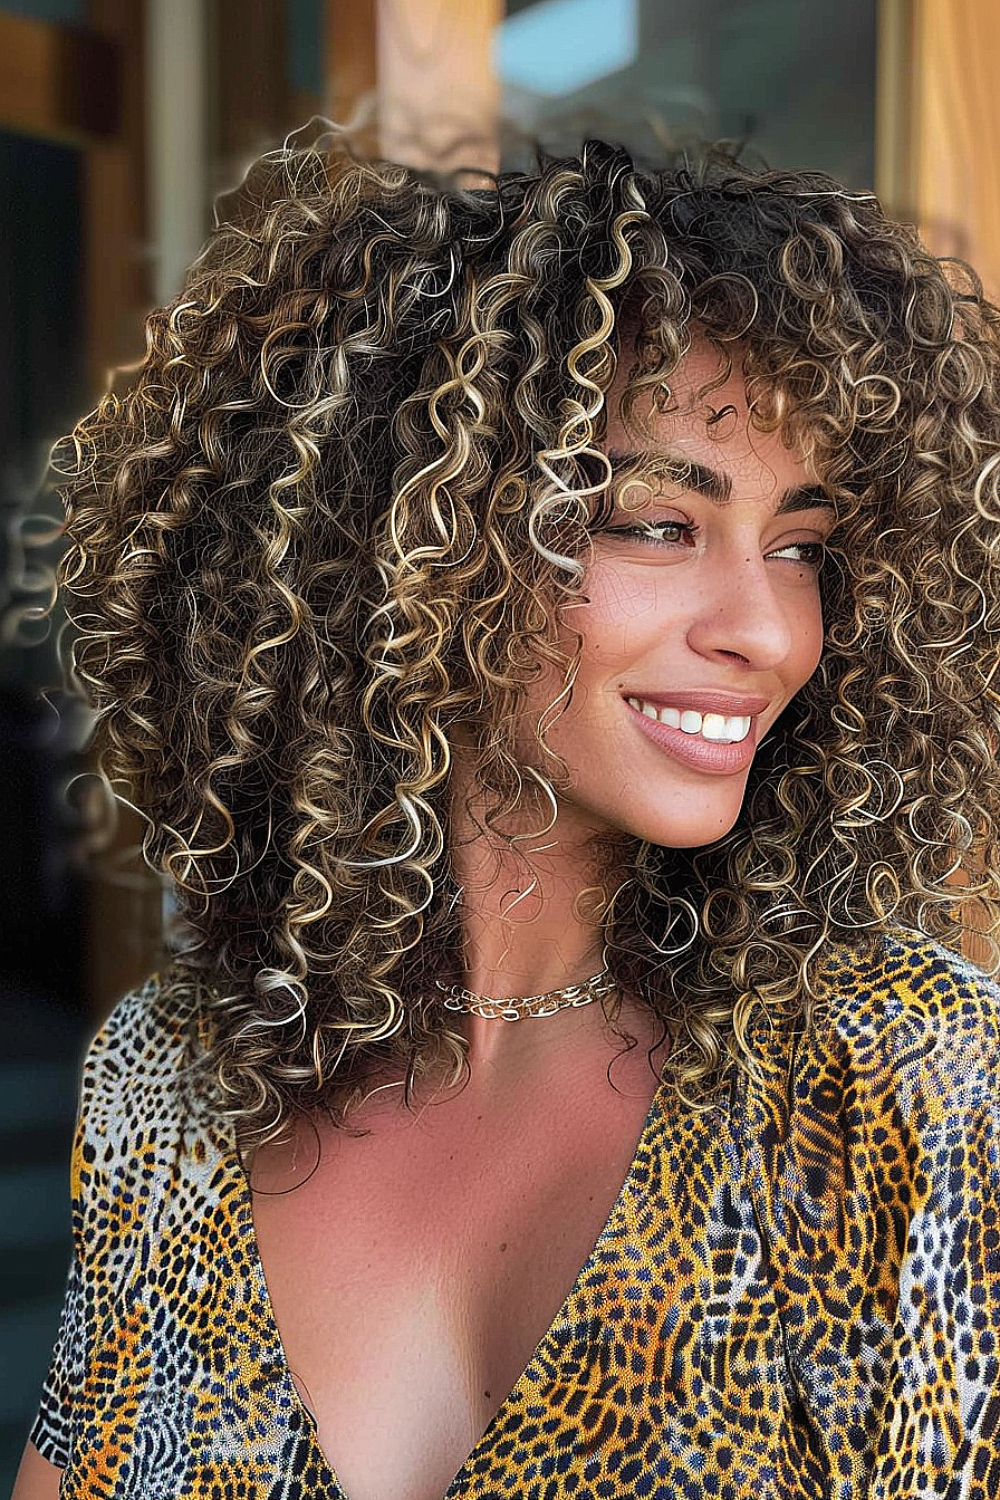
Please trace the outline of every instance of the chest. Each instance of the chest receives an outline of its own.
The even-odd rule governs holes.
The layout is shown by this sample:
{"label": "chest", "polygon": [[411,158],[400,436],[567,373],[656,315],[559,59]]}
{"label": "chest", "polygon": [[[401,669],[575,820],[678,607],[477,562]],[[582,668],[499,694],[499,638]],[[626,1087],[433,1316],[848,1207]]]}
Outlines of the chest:
{"label": "chest", "polygon": [[293,1156],[261,1163],[253,1175],[256,1237],[277,1327],[301,1396],[317,1418],[319,1439],[349,1500],[439,1500],[514,1387],[587,1262],[627,1176],[656,1085],[637,1071],[626,1091],[568,1086],[501,1107],[470,1093],[424,1108],[417,1118],[402,1110],[382,1110],[372,1117],[370,1134],[357,1139],[332,1130],[298,1137]]}

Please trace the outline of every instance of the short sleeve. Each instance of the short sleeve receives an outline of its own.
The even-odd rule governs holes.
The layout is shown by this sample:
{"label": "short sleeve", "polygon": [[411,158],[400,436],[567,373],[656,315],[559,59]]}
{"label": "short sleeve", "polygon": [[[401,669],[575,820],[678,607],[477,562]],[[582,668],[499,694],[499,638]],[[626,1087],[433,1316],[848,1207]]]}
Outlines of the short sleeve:
{"label": "short sleeve", "polygon": [[756,1094],[748,1115],[747,1158],[766,1240],[791,1381],[838,1500],[880,1500],[899,1495],[935,1495],[957,1500],[995,1500],[1000,1490],[1000,996],[995,986],[972,967],[927,940],[888,939],[878,961],[857,969],[845,961],[825,1016],[784,1060],[772,1055],[769,1080]]}
{"label": "short sleeve", "polygon": [[121,1237],[109,1218],[108,1145],[117,1136],[116,1124],[123,1111],[136,1040],[158,989],[159,975],[154,975],[145,985],[122,999],[90,1044],[85,1055],[71,1163],[72,1252],[56,1341],[29,1438],[42,1456],[58,1467],[66,1469],[72,1454],[86,1375],[88,1354],[93,1348],[103,1313],[113,1295],[122,1263]]}
{"label": "short sleeve", "polygon": [[57,1467],[66,1468],[73,1445],[73,1423],[78,1394],[82,1386],[86,1337],[83,1276],[75,1249],[71,1260],[55,1347],[43,1387],[37,1414],[30,1433],[30,1440],[42,1456]]}

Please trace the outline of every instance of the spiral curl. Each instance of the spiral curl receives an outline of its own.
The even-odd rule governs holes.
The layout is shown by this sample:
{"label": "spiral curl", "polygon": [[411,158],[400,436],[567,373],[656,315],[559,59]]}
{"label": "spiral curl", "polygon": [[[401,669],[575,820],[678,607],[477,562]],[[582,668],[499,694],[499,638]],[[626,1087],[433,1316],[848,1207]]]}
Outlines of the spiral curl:
{"label": "spiral curl", "polygon": [[711,848],[676,850],[635,842],[604,921],[614,975],[658,1014],[672,1039],[666,1068],[684,1099],[704,1103],[734,1063],[754,1066],[753,1025],[801,1024],[816,998],[812,962],[826,942],[910,925],[959,948],[970,898],[994,968],[998,926],[997,632],[1000,627],[1000,358],[997,315],[969,268],[941,267],[909,229],[821,174],[752,171],[721,150],[652,170],[600,141],[473,191],[389,163],[356,161],[337,133],[262,157],[215,228],[174,303],[147,318],[145,361],[125,394],[109,394],[53,451],[66,514],[58,583],[74,628],[69,670],[93,709],[100,775],[127,787],[147,818],[144,858],[172,882],[187,937],[172,965],[202,999],[220,1105],[250,1142],[278,1135],[296,1113],[322,1105],[341,1126],[380,1068],[405,1062],[407,1086],[442,1063],[460,1069],[465,1043],[428,998],[432,977],[461,975],[460,933],[449,889],[447,790],[456,725],[481,726],[478,774],[497,823],[523,792],[514,734],[526,688],[546,661],[575,671],[555,644],[562,608],[579,597],[593,519],[607,480],[598,473],[608,390],[620,358],[631,361],[624,413],[637,421],[699,329],[720,351],[720,378],[740,358],[754,422],[799,444],[836,505],[839,519],[824,580],[823,662],[758,751],[737,825]]}

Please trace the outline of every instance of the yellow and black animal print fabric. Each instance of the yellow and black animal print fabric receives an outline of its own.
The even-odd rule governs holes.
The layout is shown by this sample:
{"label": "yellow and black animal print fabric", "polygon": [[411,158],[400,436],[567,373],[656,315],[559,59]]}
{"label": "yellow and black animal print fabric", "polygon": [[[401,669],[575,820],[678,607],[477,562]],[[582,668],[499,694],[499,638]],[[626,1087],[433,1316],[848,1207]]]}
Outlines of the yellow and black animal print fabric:
{"label": "yellow and black animal print fabric", "polygon": [[[896,934],[873,961],[832,951],[823,971],[824,1003],[808,1035],[760,1039],[760,1075],[741,1079],[727,1103],[703,1115],[684,1111],[664,1087],[656,1095],[625,1184],[597,1244],[524,1372],[450,1486],[447,1498],[722,1500],[868,1500],[922,1496],[998,1500],[1000,1486],[1000,992],[972,968],[920,937]],[[194,1023],[157,975],[119,1004],[87,1055],[73,1169],[74,1254],[60,1336],[32,1436],[41,1453],[65,1469],[62,1496],[240,1500],[346,1500],[284,1361],[254,1240],[249,1191],[230,1135],[205,1104]]]}

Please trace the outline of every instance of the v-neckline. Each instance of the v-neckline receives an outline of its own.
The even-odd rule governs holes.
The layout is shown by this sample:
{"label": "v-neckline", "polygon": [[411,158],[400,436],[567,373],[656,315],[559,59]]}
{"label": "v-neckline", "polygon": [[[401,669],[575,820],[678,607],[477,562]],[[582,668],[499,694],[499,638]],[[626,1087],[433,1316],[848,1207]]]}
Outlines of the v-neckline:
{"label": "v-neckline", "polygon": [[[624,1224],[626,1205],[634,1190],[634,1181],[641,1158],[645,1155],[653,1129],[662,1114],[667,1081],[661,1080],[657,1085],[624,1178],[606,1220],[592,1248],[551,1321],[536,1344],[520,1374],[451,1481],[440,1500],[457,1500],[472,1468],[496,1428],[503,1421],[529,1376],[529,1372],[557,1335],[606,1243],[618,1236]],[[278,1369],[287,1402],[308,1433],[320,1469],[323,1489],[331,1500],[352,1500],[339,1481],[333,1461],[319,1441],[317,1420],[300,1395],[293,1378],[271,1300],[259,1248],[253,1216],[252,1193],[231,1126],[226,1127],[228,1166],[237,1184],[237,1230],[264,1312],[263,1338],[276,1349]]]}

